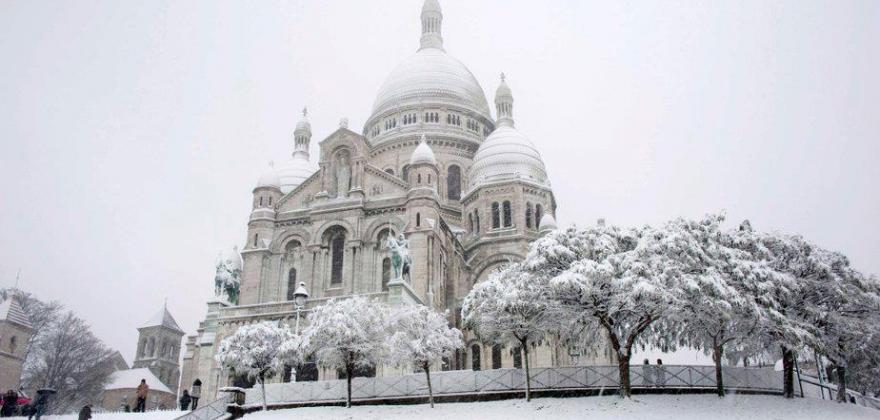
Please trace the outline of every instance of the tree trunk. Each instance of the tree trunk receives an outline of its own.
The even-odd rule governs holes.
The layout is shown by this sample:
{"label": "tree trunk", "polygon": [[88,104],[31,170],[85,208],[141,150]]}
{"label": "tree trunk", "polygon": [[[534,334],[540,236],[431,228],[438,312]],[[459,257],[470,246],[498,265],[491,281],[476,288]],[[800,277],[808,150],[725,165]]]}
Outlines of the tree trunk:
{"label": "tree trunk", "polygon": [[618,350],[618,363],[619,373],[620,391],[619,391],[621,398],[627,398],[631,397],[630,372],[630,356],[628,351],[626,356],[621,356]]}
{"label": "tree trunk", "polygon": [[351,364],[346,365],[347,379],[347,393],[346,408],[351,408],[352,393],[351,384],[352,382],[353,368]]}
{"label": "tree trunk", "polygon": [[794,388],[793,384],[794,380],[794,351],[782,345],[783,360],[782,358],[783,366],[783,386],[784,384],[783,395],[786,398],[794,398]]}
{"label": "tree trunk", "polygon": [[430,375],[430,370],[429,365],[426,361],[425,363],[424,361],[423,368],[426,374],[427,383],[429,394],[429,400],[431,408],[434,408],[434,403],[432,387]]}
{"label": "tree trunk", "polygon": [[847,400],[846,385],[846,367],[835,364],[835,371],[837,374],[837,394],[836,401],[843,403],[849,402]]}
{"label": "tree trunk", "polygon": [[521,341],[521,347],[523,352],[524,362],[526,381],[526,400],[530,401],[531,399],[530,372],[528,347],[525,342],[526,341]]}
{"label": "tree trunk", "polygon": [[267,411],[266,391],[265,390],[265,380],[264,373],[260,373],[258,378],[260,383],[262,395],[262,402],[263,412]]}
{"label": "tree trunk", "polygon": [[724,397],[725,393],[723,382],[723,378],[721,362],[723,355],[723,347],[716,345],[713,350],[713,360],[715,364],[715,369],[716,383],[717,393],[719,397]]}

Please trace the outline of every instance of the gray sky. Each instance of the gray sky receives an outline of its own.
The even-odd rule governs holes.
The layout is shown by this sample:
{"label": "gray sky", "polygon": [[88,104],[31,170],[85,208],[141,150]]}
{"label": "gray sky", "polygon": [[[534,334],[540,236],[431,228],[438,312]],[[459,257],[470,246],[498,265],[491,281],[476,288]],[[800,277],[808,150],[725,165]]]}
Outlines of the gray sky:
{"label": "gray sky", "polygon": [[[186,332],[193,333],[213,291],[213,268],[218,251],[244,241],[253,185],[270,160],[282,160],[291,150],[293,129],[302,107],[308,104],[314,132],[312,150],[346,116],[358,132],[386,75],[418,46],[420,0],[274,2],[188,1],[64,1],[0,1],[0,254],[0,285],[10,285],[21,267],[23,288],[43,298],[60,300],[92,324],[97,334],[131,361],[136,343],[136,327],[160,308],[164,299]],[[558,200],[560,224],[592,224],[599,216],[620,224],[656,223],[675,216],[697,216],[724,208],[732,220],[750,218],[756,228],[801,233],[824,246],[845,252],[863,270],[880,274],[878,167],[880,123],[880,1],[568,2],[443,0],[445,48],[470,67],[491,100],[502,70],[514,92],[516,124],[541,150]]]}

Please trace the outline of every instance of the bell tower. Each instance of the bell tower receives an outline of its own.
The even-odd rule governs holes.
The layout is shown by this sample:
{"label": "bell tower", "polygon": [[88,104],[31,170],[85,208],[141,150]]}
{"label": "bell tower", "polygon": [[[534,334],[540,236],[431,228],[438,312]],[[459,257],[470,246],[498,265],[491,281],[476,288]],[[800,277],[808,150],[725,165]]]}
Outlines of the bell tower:
{"label": "bell tower", "polygon": [[137,352],[132,368],[147,368],[174,393],[178,392],[180,373],[179,364],[181,343],[184,333],[165,306],[138,329],[139,335]]}
{"label": "bell tower", "polygon": [[14,291],[0,296],[0,390],[18,390],[20,385],[20,378],[26,353],[27,344],[33,332],[33,327],[21,306],[17,295]]}

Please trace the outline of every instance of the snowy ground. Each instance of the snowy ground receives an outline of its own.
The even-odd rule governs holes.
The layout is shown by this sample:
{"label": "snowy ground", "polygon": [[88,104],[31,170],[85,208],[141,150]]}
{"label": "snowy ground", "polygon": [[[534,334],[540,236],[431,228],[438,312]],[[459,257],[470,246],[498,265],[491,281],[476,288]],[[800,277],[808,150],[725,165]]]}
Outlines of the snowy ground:
{"label": "snowy ground", "polygon": [[375,419],[462,420],[470,419],[489,420],[538,419],[544,420],[569,419],[609,420],[614,419],[645,420],[693,420],[702,419],[725,420],[780,420],[784,419],[815,420],[880,419],[880,411],[869,409],[848,404],[841,404],[813,399],[786,400],[775,396],[730,396],[723,399],[710,395],[644,395],[633,397],[631,401],[623,401],[617,397],[543,398],[527,403],[523,400],[512,400],[472,403],[451,403],[437,404],[433,410],[426,405],[380,406],[356,406],[350,409],[339,407],[323,407],[303,408],[254,413],[244,417],[245,420],[278,420],[298,418],[314,420],[336,419],[369,420]]}
{"label": "snowy ground", "polygon": [[[178,411],[149,411],[144,413],[124,413],[120,412],[116,413],[97,413],[92,415],[92,420],[171,420],[184,414],[184,412]],[[74,414],[61,416],[44,416],[43,419],[50,420],[77,420],[78,416]]]}

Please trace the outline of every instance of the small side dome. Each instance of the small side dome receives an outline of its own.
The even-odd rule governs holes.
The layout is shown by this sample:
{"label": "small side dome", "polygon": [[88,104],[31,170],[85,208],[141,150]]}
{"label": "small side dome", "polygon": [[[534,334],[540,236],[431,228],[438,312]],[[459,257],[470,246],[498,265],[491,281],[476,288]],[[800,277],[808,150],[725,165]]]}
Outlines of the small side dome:
{"label": "small side dome", "polygon": [[228,263],[231,269],[236,270],[242,270],[243,262],[237,246],[235,246],[231,249],[228,249],[222,252],[218,260],[218,265],[221,263]]}
{"label": "small side dome", "polygon": [[555,219],[551,214],[548,213],[543,215],[540,221],[539,227],[539,231],[553,230],[557,229],[557,223]]}
{"label": "small side dome", "polygon": [[260,177],[256,186],[256,188],[280,188],[280,179],[278,175],[277,171],[274,167],[274,163],[270,161],[269,165],[269,169],[262,175]]}
{"label": "small side dome", "polygon": [[416,148],[411,156],[410,161],[410,165],[422,164],[427,163],[427,164],[436,165],[436,159],[433,151],[427,143],[425,135],[423,133],[420,143]]}

